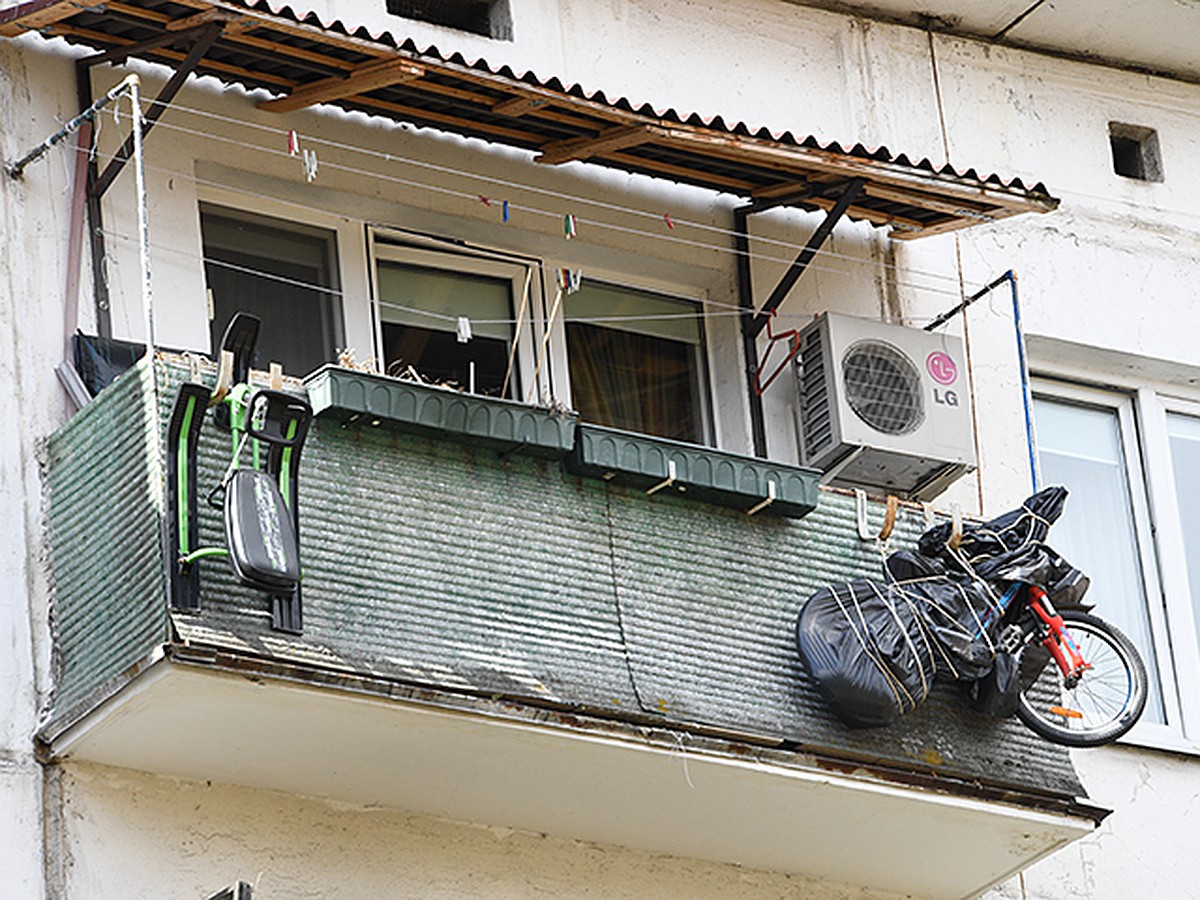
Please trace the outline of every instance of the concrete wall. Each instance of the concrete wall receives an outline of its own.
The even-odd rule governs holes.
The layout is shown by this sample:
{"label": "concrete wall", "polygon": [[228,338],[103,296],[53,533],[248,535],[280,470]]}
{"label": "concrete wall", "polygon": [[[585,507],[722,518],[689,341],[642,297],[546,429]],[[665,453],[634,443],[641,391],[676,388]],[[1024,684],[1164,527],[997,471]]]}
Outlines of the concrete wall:
{"label": "concrete wall", "polygon": [[[630,99],[833,140],[887,145],[893,152],[1045,184],[1064,201],[1059,212],[987,225],[956,235],[894,246],[865,226],[844,225],[782,310],[796,321],[827,307],[921,324],[1008,268],[1018,272],[1026,329],[1048,348],[1096,348],[1145,357],[1175,393],[1200,400],[1187,375],[1198,364],[1192,285],[1197,284],[1200,183],[1190,165],[1200,144],[1200,88],[875,24],[767,0],[573,3],[513,0],[514,42],[499,44],[387,18],[374,3],[325,4],[323,15],[413,34],[419,40]],[[712,243],[711,249],[646,237],[648,214],[727,229],[734,199],[569,164],[556,171],[532,165],[525,154],[377,122],[305,112],[278,117],[256,111],[253,98],[209,84],[187,89],[148,143],[155,292],[160,343],[208,351],[196,203],[203,198],[327,225],[340,233],[348,345],[369,356],[366,223],[452,236],[596,273],[706,301],[719,444],[735,450],[748,444],[734,320],[715,305],[735,302],[729,239],[680,227],[677,235]],[[62,779],[63,819],[49,827],[63,842],[50,869],[78,897],[160,895],[151,873],[182,897],[263,872],[263,896],[331,896],[334,873],[362,896],[588,896],[854,896],[786,879],[366,811],[336,810],[296,799],[81,769]],[[0,737],[0,807],[15,811],[0,823],[0,893],[36,897],[41,890],[41,775],[29,742],[50,676],[36,444],[68,415],[52,370],[61,355],[70,154],[60,149],[0,192],[0,222],[8,245],[0,285],[1,494],[9,537],[0,558]],[[1077,765],[1092,798],[1117,810],[1099,832],[998,889],[1003,897],[1190,896],[1200,881],[1200,862],[1183,841],[1196,831],[1200,765],[1193,756],[1127,747],[1077,753]],[[967,315],[979,417],[981,477],[962,481],[945,499],[988,514],[1010,506],[1029,490],[1010,303],[998,292]],[[64,45],[28,37],[0,45],[0,152],[10,160],[78,110]],[[142,335],[129,175],[124,174],[108,197],[115,333],[133,339]],[[1109,120],[1158,128],[1166,181],[1142,184],[1113,175],[1106,137]],[[777,211],[754,221],[756,295],[763,297],[795,252],[768,240],[803,243],[816,218]],[[788,389],[780,385],[767,398],[772,454],[788,458],[795,447]],[[282,135],[289,128],[345,146],[320,145],[321,174],[308,186]],[[479,195],[508,196],[524,213],[503,229]],[[559,235],[564,212],[580,216],[580,239],[566,244]],[[410,866],[395,865],[373,841],[397,839]],[[1084,349],[1094,378],[1105,379],[1105,358]],[[1061,364],[1066,355],[1051,351],[1031,360],[1035,368]],[[85,329],[92,318],[86,277],[80,312]],[[111,149],[118,130],[110,119],[100,147]],[[300,873],[267,892],[282,869]],[[627,210],[589,206],[595,198]],[[98,89],[117,76],[98,72]]]}
{"label": "concrete wall", "polygon": [[[847,900],[865,896],[859,889],[794,877],[637,852],[498,827],[474,826],[389,810],[338,805],[291,795],[206,783],[169,780],[113,769],[73,766],[64,773],[63,850],[71,862],[64,883],[64,896],[102,900],[151,900],[162,896],[204,898],[239,879],[256,885],[255,899],[300,900],[402,898],[501,900],[505,898],[707,898],[803,897],[815,900]],[[700,827],[721,828],[718,821]]]}

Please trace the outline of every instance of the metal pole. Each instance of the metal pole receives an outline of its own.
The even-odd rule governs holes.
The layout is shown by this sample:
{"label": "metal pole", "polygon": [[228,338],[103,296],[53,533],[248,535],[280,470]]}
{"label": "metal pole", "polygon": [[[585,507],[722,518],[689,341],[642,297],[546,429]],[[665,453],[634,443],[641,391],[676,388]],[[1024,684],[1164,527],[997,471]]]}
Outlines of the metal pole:
{"label": "metal pole", "polygon": [[42,157],[51,149],[94,118],[95,114],[112,101],[131,85],[136,85],[138,78],[132,73],[107,93],[24,156],[7,167],[8,174],[15,179],[21,179],[25,169],[28,165]]}
{"label": "metal pole", "polygon": [[1028,457],[1032,486],[1035,494],[1040,489],[1040,480],[1038,471],[1034,422],[1032,412],[1032,400],[1028,366],[1021,318],[1016,275],[1010,269],[1001,277],[1009,281],[1013,306],[1014,322],[1019,361],[1026,431]]}
{"label": "metal pole", "polygon": [[129,77],[129,94],[132,106],[132,130],[135,183],[137,198],[137,219],[139,238],[139,261],[142,273],[142,296],[144,308],[146,335],[146,356],[152,356],[154,345],[153,303],[151,269],[149,254],[148,207],[145,177],[143,135],[143,114],[140,102],[140,80],[135,73]]}

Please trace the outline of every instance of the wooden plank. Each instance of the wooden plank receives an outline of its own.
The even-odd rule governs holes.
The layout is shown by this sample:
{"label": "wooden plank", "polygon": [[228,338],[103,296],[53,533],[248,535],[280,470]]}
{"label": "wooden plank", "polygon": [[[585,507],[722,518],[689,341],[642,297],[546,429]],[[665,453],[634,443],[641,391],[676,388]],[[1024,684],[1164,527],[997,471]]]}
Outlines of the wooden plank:
{"label": "wooden plank", "polygon": [[[910,240],[915,238],[942,234],[979,224],[977,220],[971,219],[957,218],[923,228],[920,232],[899,231],[890,233],[891,237],[898,240]],[[998,220],[1021,214],[1022,210],[1010,208],[997,208],[991,215],[992,222]]]}
{"label": "wooden plank", "polygon": [[644,158],[618,152],[606,153],[602,158],[612,162],[625,169],[635,169],[639,171],[648,171],[686,183],[697,184],[716,185],[725,190],[735,194],[748,195],[753,187],[752,182],[727,176],[702,171],[657,160]]}
{"label": "wooden plank", "polygon": [[540,109],[548,105],[550,101],[543,97],[521,95],[510,97],[495,104],[490,108],[497,114],[515,118]]}
{"label": "wooden plank", "polygon": [[548,165],[555,165],[574,160],[581,160],[652,141],[658,130],[650,125],[633,125],[608,129],[595,136],[586,136],[553,142],[542,147],[540,154],[534,158],[536,162]]}
{"label": "wooden plank", "polygon": [[258,23],[244,15],[238,15],[226,10],[207,9],[193,15],[167,21],[164,28],[169,31],[179,31],[191,28],[210,22],[221,22],[225,24],[223,34],[226,39],[230,36],[244,30],[257,27]]}
{"label": "wooden plank", "polygon": [[778,171],[801,175],[814,171],[849,177],[862,177],[906,191],[914,191],[952,201],[961,198],[989,205],[1001,205],[1019,211],[1047,212],[1057,207],[1058,200],[1035,198],[1006,189],[966,183],[962,179],[918,172],[893,163],[862,159],[832,152],[769,142],[759,139],[676,126],[666,128],[662,143]]}
{"label": "wooden plank", "polygon": [[0,37],[14,37],[31,30],[41,30],[81,11],[101,5],[105,0],[34,0],[0,11]]}
{"label": "wooden plank", "polygon": [[[53,36],[72,36],[92,45],[117,47],[130,46],[136,42],[130,40],[104,34],[62,23],[47,27],[46,34]],[[240,67],[209,60],[201,62],[201,67],[211,71],[219,71],[243,79],[259,81],[275,85],[281,88],[291,88],[295,84],[289,80],[264,73],[253,72]],[[147,53],[147,58],[154,56],[162,57],[173,62],[179,62],[186,59],[186,53],[165,49],[157,49]]]}
{"label": "wooden plank", "polygon": [[876,198],[915,205],[928,210],[962,218],[972,218],[978,221],[991,221],[994,217],[982,207],[976,204],[968,204],[964,202],[951,202],[914,192],[899,191],[883,185],[875,184],[868,184],[865,191],[868,195]]}
{"label": "wooden plank", "polygon": [[[107,0],[105,4],[107,9],[118,11],[127,16],[161,24],[169,31],[183,30],[189,21],[204,21],[215,20],[228,21],[220,43],[241,46],[312,63],[327,69],[348,71],[356,67],[354,62],[244,33],[264,25],[260,19],[226,10],[209,7],[192,16],[176,19],[157,11],[124,3],[119,0]],[[195,0],[179,0],[184,5],[200,6],[204,4]]]}
{"label": "wooden plank", "polygon": [[[925,224],[917,220],[851,204],[845,211],[845,215],[852,218],[863,220],[879,225],[903,226],[903,230],[907,232],[917,232],[927,233]],[[837,204],[837,198],[809,197],[798,202],[828,211]]]}
{"label": "wooden plank", "polygon": [[352,70],[344,77],[334,77],[297,87],[287,96],[258,103],[258,108],[265,111],[284,113],[316,104],[358,95],[374,90],[420,78],[425,74],[425,68],[402,58],[395,58],[370,63]]}
{"label": "wooden plank", "polygon": [[464,119],[446,114],[404,105],[372,97],[354,96],[340,99],[394,114],[406,120],[419,123],[434,122],[453,130],[466,131],[473,134],[484,133],[521,147],[528,147],[532,138],[528,133],[497,125]]}

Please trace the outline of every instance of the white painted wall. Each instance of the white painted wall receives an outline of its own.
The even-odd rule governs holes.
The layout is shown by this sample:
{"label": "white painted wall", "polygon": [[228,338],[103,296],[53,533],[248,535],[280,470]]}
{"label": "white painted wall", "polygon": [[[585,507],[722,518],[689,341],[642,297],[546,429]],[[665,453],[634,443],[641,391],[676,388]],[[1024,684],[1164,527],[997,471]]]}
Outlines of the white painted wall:
{"label": "white painted wall", "polygon": [[[943,38],[927,35],[767,0],[571,3],[513,0],[515,42],[501,45],[426,26],[408,28],[418,40],[638,101],[791,131],[946,161],[932,72],[937,65],[952,165],[1046,184],[1064,203],[1054,215],[1021,217],[954,235],[891,246],[875,229],[845,224],[782,309],[795,323],[826,307],[920,325],[973,290],[1011,267],[1017,272],[1027,333],[1158,360],[1166,376],[1200,364],[1193,285],[1200,283],[1200,182],[1191,163],[1200,148],[1200,87]],[[253,98],[209,84],[188,89],[148,142],[153,256],[160,343],[207,351],[196,199],[222,199],[330,225],[341,233],[348,343],[367,356],[365,223],[405,227],[525,254],[722,304],[736,303],[729,238],[688,227],[728,228],[733,199],[570,164],[554,170],[532,165],[525,154],[376,122],[311,113],[275,116],[255,110]],[[323,872],[343,874],[363,895],[525,896],[595,889],[596,896],[826,896],[794,881],[405,818],[388,813],[329,809],[300,800],[92,771],[71,771],[66,781],[67,876],[76,896],[155,896],[131,871],[159,873],[186,895],[292,866],[301,873],[275,896],[330,896]],[[40,889],[40,774],[29,741],[49,674],[36,443],[67,416],[51,367],[58,361],[67,209],[67,154],[60,150],[32,169],[24,184],[0,188],[0,217],[8,248],[0,286],[0,415],[11,424],[0,438],[0,492],[10,536],[0,554],[0,698],[0,807],[17,811],[0,824],[0,894],[35,897]],[[1200,861],[1185,842],[1197,829],[1200,764],[1195,757],[1129,747],[1079,753],[1076,763],[1092,798],[1117,810],[1101,831],[999,889],[1003,897],[1200,896]],[[1026,495],[1028,484],[1010,298],[1002,290],[976,305],[967,316],[979,412],[981,473],[946,494],[969,511],[998,512]],[[0,44],[0,149],[10,159],[77,110],[64,46],[31,38]],[[713,306],[707,323],[720,445],[743,450],[748,443],[734,320]],[[817,220],[780,210],[753,221],[755,294],[764,297]],[[1135,183],[1112,173],[1106,137],[1110,119],[1158,128],[1166,180],[1161,184]],[[114,327],[119,337],[141,336],[136,257],[131,243],[112,240]],[[796,441],[787,390],[782,384],[766,397],[772,455],[791,457]],[[347,146],[320,145],[321,174],[307,186],[281,135],[286,128]],[[321,6],[327,16],[400,31],[378,3]],[[115,234],[133,234],[128,175],[122,175],[107,202],[108,225]],[[370,839],[384,834],[401,836],[411,866],[392,866]],[[516,214],[508,227],[476,199],[479,193],[510,198]],[[712,250],[670,240],[656,220],[666,210],[680,224],[673,236],[712,243]],[[564,212],[579,215],[580,238],[567,244],[559,235]],[[451,870],[464,858],[475,873],[467,884]],[[294,821],[295,852],[275,819]],[[1175,392],[1200,399],[1183,377]],[[110,147],[118,131],[110,122],[101,147]],[[628,209],[590,207],[589,198]]]}
{"label": "white painted wall", "polygon": [[585,843],[504,828],[470,825],[383,809],[336,805],[293,795],[197,782],[177,781],[113,769],[72,764],[64,774],[66,801],[62,815],[70,861],[64,895],[94,900],[172,897],[203,898],[239,879],[256,885],[255,900],[308,900],[416,897],[447,900],[521,898],[708,898],[803,897],[815,900],[847,900],[865,895],[857,888],[673,857],[648,855],[612,846]]}

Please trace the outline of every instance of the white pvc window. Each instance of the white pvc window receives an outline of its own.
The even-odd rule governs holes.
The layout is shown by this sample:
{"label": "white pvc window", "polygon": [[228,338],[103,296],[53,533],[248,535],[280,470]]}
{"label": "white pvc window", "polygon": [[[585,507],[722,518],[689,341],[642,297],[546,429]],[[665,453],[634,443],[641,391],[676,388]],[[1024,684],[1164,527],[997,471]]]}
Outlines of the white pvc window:
{"label": "white pvc window", "polygon": [[709,440],[709,412],[707,399],[703,325],[698,306],[693,302],[646,291],[588,280],[574,293],[564,298],[565,326],[572,403],[586,422],[698,444]]}
{"label": "white pvc window", "polygon": [[1200,629],[1200,599],[1189,586],[1200,582],[1200,408],[1165,399],[1153,390],[1102,390],[1047,382],[1037,385],[1034,403],[1041,483],[1065,485],[1071,492],[1063,518],[1053,527],[1051,544],[1092,579],[1086,601],[1094,605],[1094,613],[1116,625],[1135,642],[1146,663],[1152,689],[1144,717],[1130,739],[1174,749],[1200,750]]}
{"label": "white pvc window", "polygon": [[414,372],[427,381],[448,384],[482,394],[524,400],[523,381],[532,370],[534,319],[540,307],[536,272],[532,264],[481,252],[450,252],[426,247],[378,242],[374,246],[377,320],[377,357],[385,371],[397,375]]}

